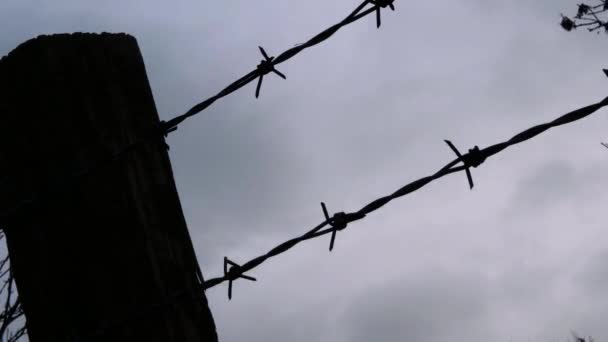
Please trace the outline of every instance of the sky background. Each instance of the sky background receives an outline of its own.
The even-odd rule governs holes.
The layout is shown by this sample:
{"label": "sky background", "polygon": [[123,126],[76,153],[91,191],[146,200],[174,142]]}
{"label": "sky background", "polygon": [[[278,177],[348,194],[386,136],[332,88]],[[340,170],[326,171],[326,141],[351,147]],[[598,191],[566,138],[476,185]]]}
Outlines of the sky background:
{"label": "sky background", "polygon": [[[579,31],[568,33],[559,28],[560,13],[574,14],[577,2],[571,0],[396,1],[397,12],[384,12],[382,29],[376,30],[373,15],[345,28],[329,40],[302,53],[277,68],[289,78],[266,77],[259,100],[254,98],[255,82],[216,103],[168,137],[173,169],[188,225],[204,275],[209,278],[221,275],[224,255],[240,263],[264,253],[285,240],[300,235],[323,220],[319,202],[326,201],[330,211],[353,211],[417,178],[431,174],[455,157],[442,139],[451,139],[463,152],[475,145],[483,147],[505,140],[524,129],[605,98],[608,81],[600,69],[608,66],[608,36]],[[608,139],[606,109],[584,120],[555,129],[494,156],[473,172],[476,187],[470,192],[464,173],[453,174],[390,204],[339,233],[333,253],[328,252],[329,236],[302,244],[250,272],[259,282],[236,281],[232,301],[228,301],[224,284],[206,291],[221,341],[417,342],[470,341],[565,341],[571,329],[600,341],[608,341],[608,234],[606,230],[608,194],[608,151],[599,144]],[[236,0],[224,1],[55,1],[3,0],[0,4],[0,55],[5,55],[20,43],[40,34],[71,32],[128,32],[138,39],[160,116],[165,120],[182,113],[253,69],[260,60],[258,44],[274,56],[341,20],[360,3],[352,0],[321,1]]]}

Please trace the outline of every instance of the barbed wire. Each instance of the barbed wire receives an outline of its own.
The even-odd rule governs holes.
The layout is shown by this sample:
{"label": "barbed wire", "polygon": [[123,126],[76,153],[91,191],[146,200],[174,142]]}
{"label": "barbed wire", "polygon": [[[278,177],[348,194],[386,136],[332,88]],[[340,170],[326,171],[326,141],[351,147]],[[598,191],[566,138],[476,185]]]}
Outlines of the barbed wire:
{"label": "barbed wire", "polygon": [[[73,175],[69,175],[43,190],[30,194],[30,197],[11,207],[0,212],[0,224],[5,223],[9,219],[19,215],[26,208],[52,198],[51,194],[56,194],[67,185],[75,185],[79,179],[91,174],[98,169],[117,159],[138,145],[157,139],[158,135],[166,137],[170,133],[177,130],[178,125],[188,118],[197,114],[206,109],[217,100],[230,94],[254,80],[259,79],[256,91],[256,97],[258,96],[264,75],[273,72],[282,77],[287,78],[273,67],[290,59],[303,50],[323,42],[335,34],[339,29],[356,21],[372,13],[376,12],[377,27],[381,27],[381,9],[388,7],[395,11],[394,0],[365,0],[343,20],[318,34],[305,43],[297,45],[287,50],[276,57],[270,57],[262,47],[258,47],[264,58],[255,70],[242,77],[215,95],[194,106],[185,113],[167,121],[160,121],[156,128],[159,132],[146,133],[146,137],[128,145],[111,154],[107,159],[99,161]],[[361,12],[369,3],[373,6]],[[169,145],[163,141],[168,150]],[[0,230],[7,229],[3,225]]]}
{"label": "barbed wire", "polygon": [[[292,58],[302,51],[306,49],[321,43],[332,36],[343,27],[348,25],[372,13],[376,13],[376,25],[379,29],[381,25],[381,10],[387,7],[395,11],[394,0],[365,0],[352,12],[342,21],[330,27],[313,37],[305,43],[299,44],[287,50],[275,57],[270,57],[260,45],[259,50],[264,58],[256,68],[228,86],[215,95],[195,105],[186,112],[167,121],[161,121],[161,129],[165,135],[177,130],[179,124],[189,118],[198,114],[207,108],[216,101],[226,96],[243,87],[253,81],[258,79],[255,95],[258,98],[264,76],[272,72],[284,79],[287,77],[274,67]],[[363,11],[363,9],[369,4],[373,6]]]}
{"label": "barbed wire", "polygon": [[[349,213],[339,212],[330,216],[325,203],[321,202],[324,221],[301,236],[285,241],[263,255],[254,258],[240,265],[226,257],[224,259],[224,275],[204,281],[201,287],[203,291],[228,281],[228,298],[232,298],[232,283],[239,278],[253,281],[257,279],[245,274],[259,266],[270,258],[286,252],[301,242],[331,234],[329,250],[333,250],[338,232],[346,229],[348,224],[362,219],[392,201],[416,191],[433,181],[449,174],[465,171],[470,189],[474,186],[470,168],[479,166],[488,158],[513,145],[521,143],[538,135],[551,128],[582,119],[608,104],[608,97],[599,102],[570,112],[550,122],[532,127],[517,134],[507,141],[495,144],[482,149],[476,146],[463,155],[448,139],[444,141],[457,157],[433,174],[411,182],[388,195],[374,200],[357,211]],[[263,48],[258,47],[264,58],[255,69],[231,84],[215,95],[195,105],[185,113],[169,120],[160,122],[160,133],[165,136],[177,129],[179,124],[203,111],[216,101],[230,94],[257,79],[256,97],[258,97],[263,81],[263,77],[272,72],[285,79],[285,75],[276,70],[275,66],[286,61],[305,49],[321,43],[336,33],[339,29],[372,13],[376,13],[376,26],[381,27],[381,10],[387,7],[394,10],[394,0],[365,0],[352,13],[343,20],[315,36],[305,43],[296,45],[275,57],[269,56]],[[110,157],[70,178],[71,182],[80,179],[135,148],[145,141],[137,141],[116,152]],[[137,317],[173,304],[176,299],[199,299],[204,293],[189,294],[185,291],[181,291],[166,298],[164,302],[153,305],[140,311]],[[605,6],[606,2],[602,0],[602,9],[598,6],[592,7],[583,14],[596,15],[608,10]],[[5,212],[5,217],[14,215],[21,210],[17,207]],[[109,325],[105,328],[97,330],[94,335],[99,336],[106,332]],[[573,23],[572,28],[589,25]],[[156,139],[158,134],[145,140]],[[36,199],[49,197],[39,195]],[[33,200],[28,200],[26,204],[30,205]],[[121,325],[124,321],[111,326]],[[55,193],[55,189],[48,193]],[[364,9],[371,4],[370,8]]]}
{"label": "barbed wire", "polygon": [[[10,208],[2,210],[0,214],[0,233],[10,227],[11,222],[25,213],[50,201],[56,201],[60,195],[64,195],[76,186],[83,179],[102,169],[103,167],[115,162],[127,153],[147,143],[161,141],[168,150],[169,148],[164,139],[170,133],[177,130],[179,124],[204,110],[216,101],[232,93],[258,78],[255,94],[258,98],[264,76],[272,72],[285,79],[287,77],[275,68],[275,66],[288,60],[304,50],[320,43],[331,37],[340,29],[372,13],[376,13],[376,25],[378,29],[381,25],[381,9],[388,7],[395,11],[394,0],[365,0],[352,11],[345,19],[321,32],[303,44],[298,44],[275,57],[270,57],[262,46],[258,47],[264,59],[263,59],[254,70],[234,82],[215,95],[197,104],[185,113],[166,121],[160,121],[152,131],[146,132],[142,138],[130,143],[89,166],[55,181],[43,189],[31,193]],[[105,327],[88,334],[89,338],[99,338],[107,331],[124,324],[134,318],[142,316],[171,304],[170,300],[150,306],[113,323],[104,322]],[[182,291],[169,297],[175,299],[179,298],[194,299],[204,294],[203,279],[198,263],[196,263],[196,270],[201,292],[189,297],[188,292]],[[11,342],[17,340],[26,334],[25,326],[21,326],[15,333],[11,333]],[[21,318],[23,312],[17,296],[18,312]],[[241,274],[239,277],[252,280],[246,276]],[[9,284],[13,284],[14,280],[11,275]],[[5,308],[5,313],[14,313]],[[364,9],[371,4],[370,8]],[[192,256],[196,258],[193,251]]]}
{"label": "barbed wire", "polygon": [[[341,28],[354,22],[372,13],[376,13],[377,27],[381,27],[381,9],[388,7],[395,11],[394,0],[365,0],[343,20],[318,34],[305,43],[296,45],[275,57],[268,56],[267,52],[260,46],[259,49],[264,58],[255,70],[235,81],[216,95],[209,98],[194,106],[185,113],[167,121],[160,121],[152,131],[146,132],[145,137],[120,149],[113,153],[106,159],[97,162],[73,175],[68,175],[61,180],[56,181],[54,185],[36,193],[30,194],[30,198],[24,200],[10,208],[0,212],[0,225],[9,218],[17,216],[26,208],[41,202],[45,199],[49,200],[62,189],[69,188],[77,183],[79,179],[91,174],[100,168],[117,159],[137,146],[157,139],[161,136],[167,137],[169,133],[174,132],[180,123],[193,116],[198,114],[207,108],[217,100],[230,94],[246,85],[255,79],[259,80],[256,89],[256,97],[258,96],[263,77],[272,71],[283,78],[287,78],[273,67],[290,59],[305,49],[312,47],[328,39]],[[373,6],[363,11],[369,3]],[[168,150],[170,146],[164,142]],[[0,230],[6,228],[0,226]]]}
{"label": "barbed wire", "polygon": [[588,31],[591,32],[596,31],[598,34],[600,28],[604,28],[605,32],[608,33],[608,20],[599,18],[601,14],[608,12],[608,2],[605,0],[600,0],[598,5],[590,5],[583,3],[577,5],[577,12],[573,18],[568,17],[561,14],[561,18],[560,26],[567,31],[571,31],[579,27],[587,27]]}
{"label": "barbed wire", "polygon": [[[470,169],[478,167],[488,158],[504,150],[509,147],[526,141],[552,128],[585,118],[601,108],[608,105],[608,97],[599,102],[567,113],[552,121],[529,128],[515,135],[508,140],[481,149],[476,145],[465,154],[461,154],[459,150],[448,140],[444,140],[457,157],[433,174],[416,180],[402,187],[391,194],[377,199],[369,203],[357,211],[349,213],[339,212],[330,217],[323,201],[321,205],[325,220],[301,236],[285,241],[264,254],[254,258],[241,265],[236,263],[225,257],[224,262],[224,276],[209,279],[204,282],[204,290],[228,281],[228,299],[232,298],[232,282],[240,278],[251,280],[257,280],[244,274],[259,266],[270,258],[286,252],[301,242],[331,234],[329,250],[332,251],[337,233],[347,228],[349,223],[362,219],[371,213],[379,209],[391,201],[416,191],[433,181],[450,174],[462,171],[466,173],[469,186],[472,190],[474,185]],[[459,162],[463,165],[456,166]]]}
{"label": "barbed wire", "polygon": [[271,258],[287,251],[302,242],[330,234],[329,252],[333,249],[337,232],[347,229],[348,224],[364,218],[369,214],[379,209],[393,200],[415,192],[433,181],[453,173],[464,171],[471,190],[474,186],[470,168],[479,166],[489,158],[511,146],[522,143],[552,128],[580,120],[608,105],[608,96],[601,101],[575,110],[565,114],[552,121],[531,127],[515,135],[506,141],[480,149],[477,145],[470,149],[467,154],[462,154],[450,140],[443,140],[458,157],[448,163],[432,175],[420,178],[403,186],[391,194],[377,199],[369,203],[357,211],[351,213],[339,212],[330,217],[325,202],[320,203],[325,220],[301,236],[286,241],[275,247],[265,254],[252,259],[241,265],[224,256],[223,263],[223,276],[210,279],[203,283],[200,292],[184,290],[176,292],[164,298],[162,302],[151,305],[138,311],[123,315],[121,319],[116,319],[112,323],[104,322],[103,326],[88,334],[86,340],[94,341],[102,337],[109,331],[120,327],[137,318],[141,318],[156,313],[166,313],[168,308],[176,306],[178,301],[199,300],[203,299],[204,291],[228,281],[228,298],[232,299],[233,282],[240,278],[252,281],[258,281],[254,277],[245,274]]}

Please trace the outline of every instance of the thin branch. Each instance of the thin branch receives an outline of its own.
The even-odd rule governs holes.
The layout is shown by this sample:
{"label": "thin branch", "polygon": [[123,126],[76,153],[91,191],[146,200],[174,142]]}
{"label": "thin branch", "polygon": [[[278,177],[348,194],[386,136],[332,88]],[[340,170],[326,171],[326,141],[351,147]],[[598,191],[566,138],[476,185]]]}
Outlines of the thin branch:
{"label": "thin branch", "polygon": [[606,0],[595,0],[599,2],[594,5],[590,5],[583,3],[577,4],[577,12],[572,18],[563,15],[560,24],[565,31],[570,31],[579,27],[585,27],[592,26],[588,28],[589,33],[597,30],[603,27],[608,34],[608,18],[603,18],[602,14],[608,13],[608,4]]}
{"label": "thin branch", "polygon": [[[27,334],[25,323],[22,318],[25,318],[21,304],[17,293],[13,275],[10,269],[10,260],[8,254],[0,261],[0,279],[3,283],[0,289],[0,295],[5,295],[4,299],[3,310],[0,314],[0,341],[16,342]],[[5,237],[3,233],[0,236],[0,240],[4,240]]]}

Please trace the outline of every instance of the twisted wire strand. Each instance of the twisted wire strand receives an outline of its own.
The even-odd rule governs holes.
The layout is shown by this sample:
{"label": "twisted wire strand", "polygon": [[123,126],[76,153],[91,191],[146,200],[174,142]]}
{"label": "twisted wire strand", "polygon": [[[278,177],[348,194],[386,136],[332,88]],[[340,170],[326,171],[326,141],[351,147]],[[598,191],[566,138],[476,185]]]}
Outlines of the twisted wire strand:
{"label": "twisted wire strand", "polygon": [[[18,216],[25,210],[34,206],[40,205],[48,201],[53,200],[54,196],[60,194],[77,185],[80,180],[92,174],[107,165],[115,162],[129,152],[137,148],[160,138],[162,142],[168,148],[162,137],[176,130],[178,125],[188,118],[201,112],[217,100],[229,95],[263,75],[264,69],[258,67],[228,86],[212,97],[194,106],[185,113],[168,121],[161,121],[157,132],[153,132],[145,137],[129,144],[111,154],[108,158],[100,160],[85,168],[60,179],[47,188],[32,194],[26,199],[21,201],[14,206],[0,212],[0,224],[5,223]],[[343,20],[318,34],[305,43],[297,45],[283,52],[275,58],[267,58],[270,63],[266,66],[272,70],[275,65],[285,62],[305,49],[321,43],[335,34],[339,29],[356,21],[374,12],[379,13],[381,5],[372,0],[365,0]],[[101,338],[108,331],[123,325],[135,318],[144,316],[152,312],[156,312],[168,305],[173,305],[176,300],[181,299],[193,300],[202,298],[204,292],[190,293],[186,291],[180,291],[169,296],[161,303],[157,303],[131,314],[125,315],[118,319],[114,319],[110,322],[104,322],[103,326],[86,334],[85,340]],[[201,288],[204,291],[202,275],[198,269],[198,276]],[[363,10],[369,4],[374,5],[363,12]],[[2,226],[0,231],[8,227]],[[391,3],[395,0],[385,0]],[[24,335],[25,330],[19,332]],[[317,231],[324,226],[323,224]]]}
{"label": "twisted wire strand", "polygon": [[[145,138],[122,148],[108,158],[98,162],[85,170],[72,175],[66,176],[64,180],[59,180],[55,186],[49,189],[31,195],[29,199],[22,200],[11,208],[6,209],[0,212],[0,223],[11,217],[17,216],[19,212],[25,208],[49,199],[52,194],[58,193],[57,189],[70,185],[74,185],[78,180],[117,159],[137,146],[159,138],[156,134],[150,134]],[[361,12],[367,5],[372,3],[373,0],[365,0],[343,20],[318,34],[305,43],[297,45],[287,50],[272,60],[272,66],[282,63],[293,57],[303,50],[318,44],[328,39],[341,28],[358,20],[379,9],[379,5],[375,4],[370,8]],[[186,119],[199,113],[208,107],[217,100],[230,94],[251,82],[261,76],[259,68],[250,72],[231,84],[214,96],[194,106],[185,113],[168,121],[161,121],[159,129],[161,134],[165,136],[176,130],[178,125]]]}
{"label": "twisted wire strand", "polygon": [[[374,200],[355,212],[349,213],[338,213],[326,219],[301,236],[287,240],[272,249],[265,254],[254,258],[241,265],[232,266],[230,271],[223,276],[210,279],[202,283],[202,289],[205,290],[227,281],[233,281],[247,272],[259,266],[270,258],[286,252],[301,242],[320,237],[347,228],[348,223],[362,219],[367,215],[379,209],[391,201],[416,191],[433,181],[450,174],[462,171],[469,172],[470,167],[477,167],[485,160],[509,147],[526,141],[552,128],[585,118],[608,104],[608,97],[599,102],[570,112],[550,122],[534,126],[517,134],[508,140],[482,149],[473,149],[463,155],[458,154],[457,158],[448,163],[435,173],[409,183],[388,195]],[[293,57],[305,49],[321,43],[336,33],[339,29],[364,17],[374,12],[378,13],[380,5],[370,0],[364,0],[348,17],[315,36],[305,43],[294,46],[272,59],[272,66],[282,63]],[[162,133],[166,134],[175,130],[180,123],[204,110],[217,100],[230,94],[262,76],[261,71],[257,68],[234,82],[214,96],[194,106],[185,113],[166,122],[162,122]],[[200,292],[188,294],[183,290],[166,298],[164,302],[153,305],[138,312],[138,316],[145,314],[150,311],[156,311],[180,299],[201,299],[204,294]],[[115,160],[121,155],[131,150],[142,143],[138,141],[126,147],[120,152],[109,158],[107,162]],[[80,178],[91,173],[93,169],[87,169],[74,178]],[[107,329],[101,329],[93,335],[101,336]],[[372,4],[371,8],[363,10],[368,4]],[[106,164],[105,161],[99,164]]]}
{"label": "twisted wire strand", "polygon": [[[356,212],[344,215],[351,218],[344,221],[344,230],[349,223],[363,218],[367,215],[379,209],[391,201],[416,191],[433,181],[450,174],[468,170],[471,167],[477,167],[488,158],[502,151],[511,146],[522,143],[552,128],[580,120],[592,114],[598,110],[608,105],[608,96],[601,101],[575,110],[563,115],[552,121],[534,126],[519,133],[507,140],[481,149],[472,149],[467,153],[451,161],[433,174],[408,183],[391,194],[377,199],[367,204]],[[204,291],[227,281],[234,281],[247,272],[259,266],[270,258],[286,252],[301,242],[336,232],[335,214],[334,217],[323,221],[301,236],[288,240],[275,247],[265,254],[252,259],[244,264],[232,268],[223,276],[206,280],[202,285],[202,292],[180,291],[165,298],[163,302],[154,304],[135,313],[124,315],[122,319],[118,319],[91,333],[87,337],[92,341],[102,337],[109,331],[126,324],[133,319],[143,317],[155,313],[164,313],[168,307],[173,307],[177,301],[202,300],[204,295]],[[455,166],[460,163],[464,165]]]}
{"label": "twisted wire strand", "polygon": [[174,307],[178,301],[203,300],[204,291],[227,281],[231,282],[241,277],[249,279],[244,273],[256,268],[269,259],[286,252],[301,242],[320,237],[347,228],[348,223],[356,221],[379,209],[393,200],[404,196],[416,191],[434,181],[450,174],[467,171],[472,167],[477,167],[487,159],[511,146],[522,143],[552,128],[580,120],[608,105],[608,96],[601,101],[575,110],[565,114],[552,121],[534,126],[519,133],[507,140],[481,149],[476,147],[448,163],[433,174],[420,178],[405,185],[387,196],[381,197],[367,204],[357,211],[352,213],[338,213],[320,223],[302,235],[288,240],[276,246],[265,254],[254,258],[241,265],[232,266],[228,272],[225,268],[225,276],[208,279],[201,286],[201,291],[191,291],[183,290],[168,296],[161,302],[153,304],[134,313],[122,315],[122,318],[107,322],[103,326],[87,335],[85,340],[95,341],[103,336],[109,331],[125,324],[136,318],[141,318],[154,313],[165,314],[168,308]]}
{"label": "twisted wire strand", "polygon": [[[302,51],[306,49],[321,43],[332,36],[343,27],[348,25],[378,10],[378,5],[373,4],[373,6],[363,11],[366,6],[371,3],[370,0],[365,0],[352,12],[344,19],[340,22],[330,27],[313,37],[305,43],[299,44],[285,51],[272,59],[272,65],[278,65],[292,58]],[[257,68],[235,81],[215,95],[195,105],[183,114],[162,122],[164,132],[168,133],[177,129],[178,125],[187,119],[198,114],[207,108],[216,101],[226,96],[243,87],[263,75],[260,69]]]}
{"label": "twisted wire strand", "polygon": [[[355,212],[350,214],[353,219],[347,220],[346,224],[363,218],[367,215],[379,209],[391,201],[416,191],[433,181],[450,174],[462,171],[466,171],[471,167],[477,167],[488,158],[514,145],[519,144],[536,136],[554,127],[561,126],[585,118],[608,104],[608,97],[599,102],[570,112],[550,122],[534,126],[515,135],[506,141],[492,145],[482,149],[472,149],[468,153],[453,160],[433,174],[414,181],[402,187],[391,194],[374,200]],[[208,289],[227,281],[233,281],[235,277],[251,270],[273,257],[285,252],[304,241],[319,237],[336,231],[335,227],[324,228],[332,223],[332,219],[327,219],[299,237],[285,241],[264,254],[254,258],[240,266],[230,274],[206,280],[203,288]],[[462,161],[463,165],[455,166]],[[473,155],[476,160],[472,160]]]}

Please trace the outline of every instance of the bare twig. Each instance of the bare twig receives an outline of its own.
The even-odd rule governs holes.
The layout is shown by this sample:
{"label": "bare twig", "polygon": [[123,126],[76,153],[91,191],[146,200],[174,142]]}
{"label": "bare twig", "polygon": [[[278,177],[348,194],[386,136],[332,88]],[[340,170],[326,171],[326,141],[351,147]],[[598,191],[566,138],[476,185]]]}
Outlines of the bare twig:
{"label": "bare twig", "polygon": [[560,24],[565,31],[570,31],[579,27],[587,27],[588,31],[591,32],[596,31],[598,34],[601,27],[608,33],[608,22],[606,13],[608,13],[608,4],[607,0],[595,0],[599,2],[594,5],[590,5],[583,3],[577,4],[577,13],[571,18],[562,14]]}
{"label": "bare twig", "polygon": [[[0,288],[0,296],[4,296],[3,310],[0,314],[0,341],[12,342],[16,342],[22,337],[26,335],[26,328],[22,318],[24,318],[24,314],[22,308],[15,286],[13,274],[10,270],[10,263],[8,253],[0,262],[0,280],[2,284]],[[0,241],[5,239],[4,233],[0,233]]]}

